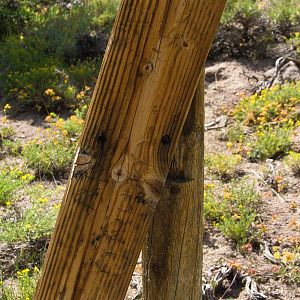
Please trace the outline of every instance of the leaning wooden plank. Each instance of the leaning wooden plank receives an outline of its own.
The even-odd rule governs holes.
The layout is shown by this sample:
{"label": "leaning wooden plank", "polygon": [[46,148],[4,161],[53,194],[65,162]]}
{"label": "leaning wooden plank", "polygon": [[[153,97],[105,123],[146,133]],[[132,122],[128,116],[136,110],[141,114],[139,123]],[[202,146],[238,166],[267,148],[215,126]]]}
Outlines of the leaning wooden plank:
{"label": "leaning wooden plank", "polygon": [[201,70],[203,66],[226,0],[142,0],[123,0],[104,59],[87,118],[54,233],[47,254],[43,272],[34,299],[44,300],[51,299],[87,299],[116,300],[124,298],[137,258],[142,247],[149,224],[158,202],[181,131],[191,104]]}
{"label": "leaning wooden plank", "polygon": [[204,72],[203,72],[188,115],[181,136],[165,185],[165,189],[159,202],[147,235],[146,244],[143,250],[143,300],[168,300],[201,299],[202,287],[202,250],[203,228],[203,177],[204,155]]}

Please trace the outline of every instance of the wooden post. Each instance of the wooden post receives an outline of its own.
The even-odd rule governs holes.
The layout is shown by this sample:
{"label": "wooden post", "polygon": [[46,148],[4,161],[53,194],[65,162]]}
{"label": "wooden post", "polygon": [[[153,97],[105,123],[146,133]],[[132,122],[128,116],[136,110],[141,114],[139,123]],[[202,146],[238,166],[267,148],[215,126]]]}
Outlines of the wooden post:
{"label": "wooden post", "polygon": [[143,300],[164,300],[201,299],[202,289],[202,247],[203,225],[203,176],[204,154],[204,73],[203,71],[191,107],[167,179],[164,192],[159,202],[150,227],[143,252]]}
{"label": "wooden post", "polygon": [[34,300],[46,300],[50,299],[115,300],[124,298],[139,254],[142,248],[147,231],[158,202],[196,87],[199,77],[225,4],[226,0],[123,0],[117,18],[100,72],[77,153],[56,225],[45,260],[44,269],[35,294]]}

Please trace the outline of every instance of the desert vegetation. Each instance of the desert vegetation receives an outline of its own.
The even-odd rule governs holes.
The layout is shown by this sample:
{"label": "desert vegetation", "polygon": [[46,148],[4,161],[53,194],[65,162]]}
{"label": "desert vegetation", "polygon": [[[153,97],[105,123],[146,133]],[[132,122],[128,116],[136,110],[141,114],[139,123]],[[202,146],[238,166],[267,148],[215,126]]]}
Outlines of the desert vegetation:
{"label": "desert vegetation", "polygon": [[[300,286],[300,180],[300,6],[297,0],[229,0],[208,58],[206,82],[206,103],[207,125],[222,115],[227,121],[222,127],[206,127],[204,216],[205,220],[204,279],[209,281],[208,271],[219,265],[230,265],[241,281],[229,279],[214,287],[214,299],[248,299],[244,292],[243,274],[251,275],[259,285],[260,290],[270,299],[297,299],[300,295],[296,288]],[[59,1],[0,0],[0,233],[0,300],[31,300],[33,295],[44,257],[59,209],[98,73],[119,4],[119,0]],[[262,88],[261,82],[268,82],[275,72],[274,65],[279,57],[293,58],[277,75],[271,86]],[[130,287],[127,299],[141,299],[141,279]]]}

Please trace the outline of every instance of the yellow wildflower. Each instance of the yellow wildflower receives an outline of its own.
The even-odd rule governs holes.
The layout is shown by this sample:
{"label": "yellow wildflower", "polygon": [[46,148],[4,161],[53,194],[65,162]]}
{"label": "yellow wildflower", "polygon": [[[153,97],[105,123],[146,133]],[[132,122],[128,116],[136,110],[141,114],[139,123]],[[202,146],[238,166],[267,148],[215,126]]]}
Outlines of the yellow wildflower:
{"label": "yellow wildflower", "polygon": [[39,270],[37,266],[35,266],[33,270],[35,273],[39,273]]}
{"label": "yellow wildflower", "polygon": [[7,103],[6,105],[5,103],[4,110],[8,110],[11,109],[11,105]]}
{"label": "yellow wildflower", "polygon": [[295,254],[291,252],[285,251],[285,253],[284,251],[282,255],[283,257],[283,261],[286,263],[290,263],[294,262],[295,258]]}
{"label": "yellow wildflower", "polygon": [[240,220],[241,218],[241,216],[235,213],[232,217],[234,220]]}
{"label": "yellow wildflower", "polygon": [[280,253],[277,251],[273,254],[273,255],[275,259],[279,260],[281,257]]}
{"label": "yellow wildflower", "polygon": [[45,121],[50,123],[52,120],[52,118],[49,114],[45,119]]}
{"label": "yellow wildflower", "polygon": [[233,143],[231,142],[229,142],[226,144],[228,149],[232,149],[233,145]]}
{"label": "yellow wildflower", "polygon": [[41,197],[41,198],[38,199],[38,202],[41,203],[47,203],[49,200],[46,198]]}
{"label": "yellow wildflower", "polygon": [[25,269],[24,269],[20,272],[23,274],[28,274],[30,270],[27,268]]}
{"label": "yellow wildflower", "polygon": [[56,209],[59,209],[61,206],[60,202],[59,204],[55,204],[52,206]]}
{"label": "yellow wildflower", "polygon": [[54,96],[55,94],[54,90],[52,89],[47,89],[47,91],[46,89],[44,93],[49,96]]}
{"label": "yellow wildflower", "polygon": [[53,101],[57,101],[61,100],[61,97],[59,96],[53,96],[52,99]]}

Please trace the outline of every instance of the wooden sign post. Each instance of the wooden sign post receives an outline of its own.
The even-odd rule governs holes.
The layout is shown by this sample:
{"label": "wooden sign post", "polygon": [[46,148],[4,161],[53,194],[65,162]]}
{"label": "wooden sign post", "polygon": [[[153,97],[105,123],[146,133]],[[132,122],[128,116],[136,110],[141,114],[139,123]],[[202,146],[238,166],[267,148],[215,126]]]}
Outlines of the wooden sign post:
{"label": "wooden sign post", "polygon": [[60,299],[105,300],[116,300],[124,298],[139,254],[142,248],[148,228],[160,197],[192,100],[200,74],[221,16],[226,0],[122,0],[117,18],[104,59],[91,104],[55,229],[47,253],[43,271],[34,298],[36,300]]}
{"label": "wooden sign post", "polygon": [[204,190],[203,183],[204,151],[204,72],[202,72],[198,86],[176,150],[167,178],[164,191],[159,202],[147,235],[146,244],[143,250],[143,300],[164,300],[201,299],[202,289],[203,225],[203,194]]}

